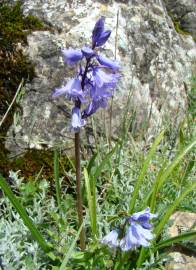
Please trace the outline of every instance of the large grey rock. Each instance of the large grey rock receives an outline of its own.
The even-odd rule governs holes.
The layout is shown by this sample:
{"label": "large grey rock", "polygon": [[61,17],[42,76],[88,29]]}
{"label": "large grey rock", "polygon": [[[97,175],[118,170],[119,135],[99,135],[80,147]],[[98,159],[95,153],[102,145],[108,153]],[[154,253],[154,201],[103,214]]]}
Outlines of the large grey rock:
{"label": "large grey rock", "polygon": [[[170,237],[174,237],[179,235],[181,233],[192,230],[193,232],[196,228],[196,214],[194,213],[186,212],[182,212],[178,211],[172,215],[170,219],[173,223],[171,227],[168,229],[168,233]],[[174,251],[169,253],[173,260],[166,265],[166,270],[195,270],[196,268],[196,260],[195,256],[192,256],[192,254],[186,255],[188,254],[184,254],[181,252]],[[194,242],[196,239],[193,239]]]}
{"label": "large grey rock", "polygon": [[168,10],[171,14],[175,18],[179,21],[180,25],[181,28],[186,32],[190,32],[196,41],[196,0],[164,0],[166,4],[166,6]]}
{"label": "large grey rock", "polygon": [[[183,119],[187,102],[184,83],[189,81],[196,56],[196,50],[195,45],[191,37],[179,36],[174,29],[173,24],[161,0],[103,1],[83,0],[79,1],[49,0],[24,0],[24,14],[32,14],[39,17],[52,27],[52,31],[41,31],[35,32],[28,36],[28,46],[23,50],[34,63],[37,76],[31,84],[25,85],[25,93],[21,102],[23,113],[20,117],[16,117],[14,123],[8,133],[7,148],[14,152],[18,152],[27,147],[41,148],[45,145],[52,146],[57,143],[64,144],[71,148],[73,135],[67,132],[70,112],[70,103],[62,98],[55,100],[51,99],[52,90],[63,83],[75,73],[75,68],[65,67],[59,50],[64,47],[80,47],[90,42],[92,29],[97,19],[101,16],[106,16],[106,28],[112,30],[112,34],[108,42],[103,49],[104,53],[114,59],[115,51],[115,38],[117,14],[119,10],[119,18],[116,56],[122,67],[121,71],[123,76],[115,93],[112,126],[113,135],[117,136],[128,97],[131,90],[131,100],[128,111],[135,111],[135,124],[136,133],[143,131],[147,139],[159,130],[162,124],[169,123],[174,127]],[[95,122],[98,130],[103,130],[103,126],[108,127],[109,117],[109,111],[100,111],[95,117]],[[92,126],[88,120],[88,127]]]}
{"label": "large grey rock", "polygon": [[165,269],[168,270],[195,270],[196,268],[196,259],[194,257],[188,256],[179,252],[172,252],[169,254],[173,259],[173,261],[168,264]]}

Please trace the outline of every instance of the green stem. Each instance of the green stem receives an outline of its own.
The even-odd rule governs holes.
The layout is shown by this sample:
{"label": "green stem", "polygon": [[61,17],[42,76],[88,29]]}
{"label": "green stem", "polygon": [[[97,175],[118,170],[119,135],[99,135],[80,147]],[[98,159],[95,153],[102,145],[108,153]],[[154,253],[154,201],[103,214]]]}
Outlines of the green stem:
{"label": "green stem", "polygon": [[[83,223],[83,211],[82,207],[83,203],[82,202],[81,183],[81,174],[80,155],[80,132],[76,132],[78,133],[75,133],[75,150],[76,168],[76,188],[77,204],[78,222],[79,222],[78,227],[80,228]],[[85,250],[85,231],[83,226],[80,233],[80,246],[82,251]]]}
{"label": "green stem", "polygon": [[55,180],[56,194],[57,202],[59,210],[60,212],[61,206],[61,196],[60,189],[59,174],[59,152],[56,148],[54,151],[54,176]]}

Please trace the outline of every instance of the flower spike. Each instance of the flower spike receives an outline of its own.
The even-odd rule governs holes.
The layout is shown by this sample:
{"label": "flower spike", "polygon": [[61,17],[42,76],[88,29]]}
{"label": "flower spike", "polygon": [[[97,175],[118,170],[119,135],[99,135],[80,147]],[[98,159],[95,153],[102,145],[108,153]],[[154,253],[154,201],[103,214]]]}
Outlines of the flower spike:
{"label": "flower spike", "polygon": [[[103,55],[99,55],[97,50],[94,48],[104,45],[112,32],[109,30],[104,30],[105,18],[101,17],[96,23],[92,32],[92,48],[86,45],[81,48],[83,49],[75,49],[71,48],[62,50],[63,57],[66,64],[73,65],[79,63],[78,71],[76,76],[67,82],[67,84],[59,88],[56,88],[52,95],[55,98],[61,95],[67,96],[66,97],[75,103],[72,110],[71,131],[78,132],[86,123],[85,119],[95,113],[99,108],[106,108],[109,99],[113,94],[115,88],[121,75],[115,72],[119,70],[119,65],[117,61],[111,60]],[[83,61],[87,61],[84,67]],[[85,105],[86,103],[86,107],[82,108]]]}

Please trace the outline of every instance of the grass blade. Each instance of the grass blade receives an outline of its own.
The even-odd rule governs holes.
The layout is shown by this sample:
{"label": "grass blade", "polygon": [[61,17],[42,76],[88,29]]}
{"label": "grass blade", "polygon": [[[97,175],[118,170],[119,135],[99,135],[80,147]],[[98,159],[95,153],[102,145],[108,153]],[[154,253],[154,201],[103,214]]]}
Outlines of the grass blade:
{"label": "grass blade", "polygon": [[157,250],[171,245],[177,243],[184,241],[189,240],[196,238],[196,231],[188,231],[190,232],[186,232],[179,235],[162,241],[158,243],[155,247],[155,251]]}
{"label": "grass blade", "polygon": [[1,127],[3,123],[7,117],[7,116],[13,105],[15,101],[16,100],[19,93],[22,87],[23,87],[24,79],[22,79],[19,85],[14,97],[7,110],[5,114],[2,118],[0,122],[0,127]]}
{"label": "grass blade", "polygon": [[168,209],[165,214],[162,218],[160,222],[156,228],[155,229],[155,233],[157,238],[159,236],[163,228],[169,219],[173,212],[183,199],[191,192],[196,188],[196,183],[194,183],[184,191],[174,202]]}
{"label": "grass blade", "polygon": [[139,190],[142,183],[144,179],[145,174],[148,168],[150,162],[152,158],[156,151],[157,147],[161,141],[164,135],[164,131],[162,131],[156,139],[151,148],[148,154],[141,170],[141,172],[135,185],[134,188],[133,194],[130,202],[130,206],[129,210],[130,214],[132,214],[134,210],[135,203],[138,196]]}
{"label": "grass blade", "polygon": [[118,143],[116,143],[116,144],[113,148],[109,153],[107,153],[105,157],[97,167],[93,176],[95,180],[96,179],[100,176],[100,173],[101,175],[103,169],[106,163],[107,164],[110,160],[111,156],[114,154],[118,147]]}
{"label": "grass blade", "polygon": [[67,252],[66,256],[65,256],[61,265],[59,269],[60,270],[65,270],[68,262],[70,258],[72,253],[77,241],[79,238],[80,234],[82,230],[83,224],[84,226],[84,222],[83,222],[80,227],[75,237],[75,238],[72,243],[68,251]]}
{"label": "grass blade", "polygon": [[95,153],[91,158],[88,164],[87,169],[89,175],[91,172],[91,170],[97,157],[98,153]]}
{"label": "grass blade", "polygon": [[138,268],[141,267],[142,264],[146,254],[148,250],[147,249],[147,248],[142,247],[140,251],[139,257],[136,264]]}
{"label": "grass blade", "polygon": [[[183,150],[166,169],[165,172],[161,172],[163,171],[165,165],[163,165],[155,181],[152,197],[151,202],[151,210],[152,212],[155,208],[156,202],[156,196],[158,192],[162,186],[164,182],[187,153],[195,146],[196,141],[194,141]],[[166,213],[163,217],[161,221],[155,229],[155,233],[157,237],[159,236],[163,228],[169,219],[171,215],[176,208],[183,199],[196,187],[196,183],[190,187],[185,190],[180,197],[178,197],[170,207]],[[147,249],[143,248],[142,247],[137,263],[137,267],[141,266],[145,258],[148,251]]]}
{"label": "grass blade", "polygon": [[165,181],[173,171],[175,168],[188,152],[195,146],[196,142],[196,140],[195,140],[182,151],[181,152],[172,162],[167,168],[163,174],[158,175],[155,181],[152,197],[151,201],[152,211],[154,210],[156,202],[156,196],[162,186]]}
{"label": "grass blade", "polygon": [[155,210],[156,200],[157,193],[159,182],[164,172],[164,170],[165,170],[168,163],[166,162],[165,161],[159,171],[154,184],[152,189],[148,196],[150,196],[147,198],[150,198],[150,206],[151,212],[152,214]]}
{"label": "grass blade", "polygon": [[194,141],[185,148],[174,160],[170,165],[163,175],[162,176],[159,183],[158,188],[160,189],[162,186],[165,180],[171,173],[175,168],[188,152],[192,150],[192,149],[196,144],[196,140]]}
{"label": "grass blade", "polygon": [[88,207],[89,211],[91,226],[91,227],[94,237],[97,233],[97,224],[96,207],[96,190],[95,179],[91,179],[92,181],[92,185],[91,185],[89,176],[86,168],[84,168],[85,185],[87,194]]}
{"label": "grass blade", "polygon": [[44,252],[46,253],[51,250],[51,248],[46,242],[40,233],[35,226],[32,221],[27,214],[26,211],[19,202],[15,195],[13,193],[11,189],[4,178],[0,175],[0,186],[3,190],[5,194],[8,198],[18,213],[22,219],[25,225],[27,226],[33,237],[38,243]]}

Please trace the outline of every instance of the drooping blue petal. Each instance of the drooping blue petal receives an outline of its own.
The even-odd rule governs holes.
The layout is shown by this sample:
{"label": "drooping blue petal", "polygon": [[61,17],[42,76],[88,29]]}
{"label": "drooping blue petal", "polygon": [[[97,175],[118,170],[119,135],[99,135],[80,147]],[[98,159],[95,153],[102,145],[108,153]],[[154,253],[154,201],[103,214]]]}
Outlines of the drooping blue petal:
{"label": "drooping blue petal", "polygon": [[83,58],[83,54],[81,50],[77,49],[68,48],[70,49],[66,49],[62,50],[63,55],[64,59],[64,62],[71,65],[75,64]]}
{"label": "drooping blue petal", "polygon": [[138,235],[134,233],[134,228],[133,226],[129,226],[126,233],[125,237],[121,239],[120,243],[120,247],[122,251],[126,251],[136,248],[138,245],[139,247],[138,239]]}
{"label": "drooping blue petal", "polygon": [[66,96],[67,90],[66,86],[68,85],[64,86],[61,88],[55,88],[53,93],[52,96],[54,98],[55,98],[63,94],[65,94]]}
{"label": "drooping blue petal", "polygon": [[100,97],[107,98],[112,96],[113,94],[113,92],[106,89],[109,89],[107,88],[103,86],[104,87],[98,88],[100,87],[95,87],[93,92],[92,90],[92,97],[94,98],[99,96]]}
{"label": "drooping blue petal", "polygon": [[87,58],[89,58],[95,55],[95,53],[90,47],[84,46],[82,49],[82,51],[83,55]]}
{"label": "drooping blue petal", "polygon": [[119,242],[118,237],[119,237],[118,232],[119,231],[113,230],[102,239],[101,243],[107,245],[111,248],[117,248],[119,246]]}
{"label": "drooping blue petal", "polygon": [[152,229],[153,225],[148,222],[143,222],[139,224],[141,224],[141,225],[144,229],[148,229],[148,230]]}
{"label": "drooping blue petal", "polygon": [[96,45],[97,41],[101,35],[104,30],[104,25],[105,21],[104,17],[101,17],[96,23],[93,30],[92,35],[92,41],[93,49]]}
{"label": "drooping blue petal", "polygon": [[112,60],[102,55],[98,55],[100,56],[97,56],[97,59],[100,64],[104,66],[113,70],[114,71],[115,71],[119,70],[120,66],[118,62],[116,60]]}
{"label": "drooping blue petal", "polygon": [[81,113],[79,108],[78,107],[74,107],[72,110],[72,115],[71,126],[71,130],[75,132],[79,132],[80,128],[84,126],[86,123],[87,122],[83,119],[81,119]]}
{"label": "drooping blue petal", "polygon": [[110,36],[111,34],[111,30],[107,30],[107,31],[102,32],[99,38],[97,39],[96,44],[97,47],[104,45]]}
{"label": "drooping blue petal", "polygon": [[77,88],[77,83],[76,79],[70,79],[72,80],[68,81],[66,85],[61,88],[55,88],[54,92],[52,96],[53,98],[54,96],[54,98],[59,96],[63,94],[67,96],[67,95],[69,96],[71,92],[71,91],[74,87]]}
{"label": "drooping blue petal", "polygon": [[151,230],[144,229],[141,225],[136,223],[132,223],[128,228],[125,237],[121,239],[120,243],[120,247],[122,251],[127,251],[131,249],[133,249],[137,247],[142,246],[146,247],[150,245],[150,242],[148,242],[154,238],[154,236],[151,231]]}
{"label": "drooping blue petal", "polygon": [[142,211],[135,213],[131,216],[134,220],[137,220],[142,217],[145,216],[149,219],[156,218],[157,216],[157,214],[154,214],[150,213],[150,208],[148,207]]}
{"label": "drooping blue petal", "polygon": [[93,71],[93,75],[94,81],[97,87],[101,88],[102,86],[103,88],[103,85],[106,87],[114,88],[116,85],[118,81],[119,75],[117,74],[110,74],[105,72],[100,68],[94,68]]}
{"label": "drooping blue petal", "polygon": [[107,98],[102,97],[98,96],[96,96],[96,98],[95,96],[87,107],[86,110],[85,108],[82,114],[82,118],[86,118],[90,116],[96,112],[99,108],[106,108],[107,106]]}
{"label": "drooping blue petal", "polygon": [[69,98],[74,100],[78,99],[83,103],[87,102],[86,101],[85,98],[85,94],[82,90],[81,85],[81,81],[79,79],[75,78],[74,78],[69,81],[68,81],[66,85],[61,88],[56,88],[52,96],[54,98],[59,96],[63,94]]}
{"label": "drooping blue petal", "polygon": [[158,217],[157,216],[157,214],[154,214],[150,213],[150,208],[146,208],[145,210],[135,213],[129,218],[130,224],[132,221],[137,222],[143,227],[147,229],[152,227],[152,226],[149,222],[150,219]]}

